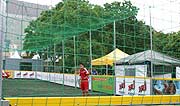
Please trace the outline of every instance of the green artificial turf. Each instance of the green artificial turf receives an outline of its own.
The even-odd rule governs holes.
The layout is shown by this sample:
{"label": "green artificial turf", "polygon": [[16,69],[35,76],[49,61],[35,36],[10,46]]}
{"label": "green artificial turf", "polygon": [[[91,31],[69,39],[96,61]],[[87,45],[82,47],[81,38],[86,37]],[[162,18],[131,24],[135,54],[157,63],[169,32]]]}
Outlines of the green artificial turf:
{"label": "green artificial turf", "polygon": [[[81,96],[81,90],[78,88],[66,86],[54,83],[53,83],[46,81],[39,80],[27,79],[4,79],[3,82],[2,93],[3,91],[3,97],[52,97],[75,96]],[[89,91],[89,94],[93,96],[97,95],[99,96],[104,95],[108,95],[103,93],[97,92]]]}

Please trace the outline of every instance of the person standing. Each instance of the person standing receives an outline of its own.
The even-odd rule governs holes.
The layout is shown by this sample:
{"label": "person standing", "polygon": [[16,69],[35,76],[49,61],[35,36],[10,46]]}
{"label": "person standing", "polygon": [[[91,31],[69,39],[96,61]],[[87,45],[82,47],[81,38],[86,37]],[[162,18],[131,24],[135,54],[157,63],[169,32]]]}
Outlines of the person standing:
{"label": "person standing", "polygon": [[89,95],[88,94],[89,82],[88,84],[89,77],[89,73],[87,69],[85,68],[83,63],[80,63],[80,68],[79,72],[80,78],[80,87],[82,91],[82,95],[85,96]]}
{"label": "person standing", "polygon": [[92,71],[92,75],[98,75],[98,73],[95,69],[93,70]]}

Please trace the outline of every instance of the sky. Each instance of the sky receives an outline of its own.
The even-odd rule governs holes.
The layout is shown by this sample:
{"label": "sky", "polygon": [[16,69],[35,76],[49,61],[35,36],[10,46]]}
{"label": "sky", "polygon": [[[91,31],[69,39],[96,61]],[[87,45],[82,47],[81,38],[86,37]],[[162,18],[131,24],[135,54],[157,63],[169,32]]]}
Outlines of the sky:
{"label": "sky", "polygon": [[[163,33],[175,32],[180,30],[180,0],[129,0],[131,1],[133,5],[137,6],[139,8],[138,17],[137,15],[138,20],[142,20],[143,21],[148,25],[150,25],[150,13],[151,15],[151,24],[152,26],[155,30],[165,32]],[[34,3],[45,5],[53,6],[62,0],[20,0],[23,1]],[[110,3],[114,1],[123,1],[121,0],[89,0],[90,3],[95,4],[102,5],[106,3]]]}

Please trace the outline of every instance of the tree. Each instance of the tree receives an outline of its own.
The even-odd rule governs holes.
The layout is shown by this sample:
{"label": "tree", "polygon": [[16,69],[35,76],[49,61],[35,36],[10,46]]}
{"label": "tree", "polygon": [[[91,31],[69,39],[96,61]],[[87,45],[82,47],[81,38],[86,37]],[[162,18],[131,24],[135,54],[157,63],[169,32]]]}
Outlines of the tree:
{"label": "tree", "polygon": [[154,49],[160,52],[162,52],[168,55],[176,58],[180,58],[180,54],[179,56],[180,50],[180,31],[175,33],[171,33],[165,34],[162,32],[155,32],[154,35],[154,40],[153,38],[154,43],[153,47],[156,48]]}

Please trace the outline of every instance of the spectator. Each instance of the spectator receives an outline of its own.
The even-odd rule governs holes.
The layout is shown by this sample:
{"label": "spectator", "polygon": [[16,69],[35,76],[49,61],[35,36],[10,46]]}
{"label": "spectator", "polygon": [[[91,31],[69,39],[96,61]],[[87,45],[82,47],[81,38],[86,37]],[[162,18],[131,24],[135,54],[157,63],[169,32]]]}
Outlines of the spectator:
{"label": "spectator", "polygon": [[95,69],[93,70],[92,71],[92,75],[98,75],[98,73]]}

